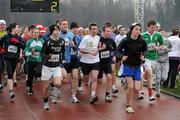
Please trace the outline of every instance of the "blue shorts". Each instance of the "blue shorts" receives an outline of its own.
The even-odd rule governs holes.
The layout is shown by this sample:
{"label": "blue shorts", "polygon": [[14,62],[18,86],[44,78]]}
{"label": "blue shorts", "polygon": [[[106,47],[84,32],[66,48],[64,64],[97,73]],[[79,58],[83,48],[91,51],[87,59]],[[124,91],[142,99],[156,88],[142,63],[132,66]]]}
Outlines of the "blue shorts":
{"label": "blue shorts", "polygon": [[140,66],[133,67],[127,66],[129,65],[124,65],[122,76],[123,77],[132,77],[133,80],[140,81],[141,79],[141,70]]}

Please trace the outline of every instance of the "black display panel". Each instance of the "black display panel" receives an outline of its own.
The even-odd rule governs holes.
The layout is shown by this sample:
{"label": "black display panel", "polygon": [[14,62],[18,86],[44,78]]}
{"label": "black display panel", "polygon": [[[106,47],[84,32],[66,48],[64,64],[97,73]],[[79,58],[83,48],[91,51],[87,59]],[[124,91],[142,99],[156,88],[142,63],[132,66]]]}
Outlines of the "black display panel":
{"label": "black display panel", "polygon": [[58,13],[59,11],[59,0],[11,0],[11,12],[49,12]]}

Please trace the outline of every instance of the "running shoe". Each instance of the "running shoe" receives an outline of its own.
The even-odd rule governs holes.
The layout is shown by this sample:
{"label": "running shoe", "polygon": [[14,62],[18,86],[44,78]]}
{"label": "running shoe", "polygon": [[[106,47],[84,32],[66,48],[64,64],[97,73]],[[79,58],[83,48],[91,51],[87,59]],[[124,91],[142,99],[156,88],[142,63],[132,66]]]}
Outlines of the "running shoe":
{"label": "running shoe", "polygon": [[9,91],[9,95],[10,99],[11,99],[15,98],[15,94],[11,91],[10,93]]}
{"label": "running shoe", "polygon": [[90,104],[93,104],[98,101],[98,97],[94,95],[94,97],[93,95],[90,99]]}
{"label": "running shoe", "polygon": [[126,112],[132,114],[136,112],[132,109],[133,108],[129,106],[129,107],[126,108]]}
{"label": "running shoe", "polygon": [[17,80],[13,80],[13,86],[16,87],[17,85]]}
{"label": "running shoe", "polygon": [[0,85],[0,90],[4,89],[3,88],[3,85],[1,83]]}
{"label": "running shoe", "polygon": [[160,93],[156,93],[156,97],[160,97]]}
{"label": "running shoe", "polygon": [[155,101],[155,97],[154,96],[150,96],[149,99],[150,102]]}
{"label": "running shoe", "polygon": [[144,99],[144,92],[143,91],[139,91],[138,96],[139,101],[140,100]]}
{"label": "running shoe", "polygon": [[75,97],[72,96],[71,99],[71,103],[79,103],[79,100]]}
{"label": "running shoe", "polygon": [[55,104],[58,102],[56,97],[52,96],[51,97],[51,101],[54,105]]}
{"label": "running shoe", "polygon": [[106,97],[105,95],[105,101],[108,102],[112,102],[112,98],[111,95],[107,95]]}
{"label": "running shoe", "polygon": [[50,110],[49,103],[48,102],[44,102],[44,110]]}
{"label": "running shoe", "polygon": [[32,89],[33,88],[29,88],[28,93],[29,96],[32,96],[34,93]]}
{"label": "running shoe", "polygon": [[115,89],[112,89],[112,96],[117,96],[118,91],[119,92],[117,88],[113,88]]}

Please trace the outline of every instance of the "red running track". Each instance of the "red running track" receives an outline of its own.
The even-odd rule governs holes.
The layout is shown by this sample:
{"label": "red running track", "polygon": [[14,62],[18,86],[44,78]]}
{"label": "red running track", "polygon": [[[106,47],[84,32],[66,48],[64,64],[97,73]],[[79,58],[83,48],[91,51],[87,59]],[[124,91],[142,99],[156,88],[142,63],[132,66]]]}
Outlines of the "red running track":
{"label": "red running track", "polygon": [[[157,99],[155,103],[151,106],[148,102],[147,96],[145,96],[145,99],[141,101],[135,99],[133,107],[136,112],[133,114],[127,114],[125,111],[126,106],[125,103],[126,98],[124,89],[119,85],[118,88],[120,91],[117,98],[113,98],[112,103],[108,103],[104,102],[104,86],[102,85],[99,86],[97,95],[99,96],[99,101],[94,105],[89,104],[89,92],[88,87],[84,87],[84,91],[80,92],[78,95],[80,102],[79,104],[72,104],[70,101],[70,85],[64,85],[61,89],[62,93],[59,104],[50,104],[51,110],[47,111],[43,110],[42,101],[43,103],[42,96],[42,87],[40,82],[34,84],[34,90],[35,94],[32,96],[28,96],[25,90],[24,83],[22,79],[14,90],[16,95],[14,102],[10,102],[9,100],[7,88],[3,89],[3,91],[0,95],[0,120],[180,120],[180,100],[170,96],[162,94],[161,98]],[[145,88],[145,94],[147,92]]]}

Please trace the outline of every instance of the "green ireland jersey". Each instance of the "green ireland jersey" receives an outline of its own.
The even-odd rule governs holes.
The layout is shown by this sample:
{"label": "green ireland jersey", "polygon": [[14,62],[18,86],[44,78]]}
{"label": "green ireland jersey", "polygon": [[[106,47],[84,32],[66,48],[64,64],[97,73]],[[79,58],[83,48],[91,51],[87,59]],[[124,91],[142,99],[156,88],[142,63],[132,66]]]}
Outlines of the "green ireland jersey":
{"label": "green ireland jersey", "polygon": [[[26,56],[27,56],[27,61],[36,62],[42,62],[42,56],[40,54],[44,41],[45,40],[39,39],[37,40],[33,38],[29,40],[28,40],[26,44],[26,47],[24,51]],[[35,53],[33,54],[31,53],[32,49],[35,49]]]}
{"label": "green ireland jersey", "polygon": [[142,33],[142,35],[147,44],[148,48],[147,54],[146,54],[145,58],[151,60],[155,61],[156,60],[159,58],[159,54],[157,50],[155,50],[156,47],[164,44],[164,41],[162,36],[161,33],[157,32],[156,32],[151,35],[151,34],[147,32],[143,32],[145,33]]}

